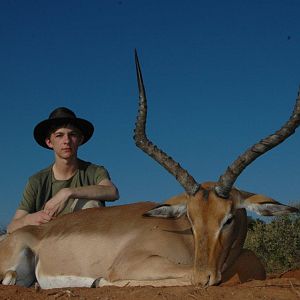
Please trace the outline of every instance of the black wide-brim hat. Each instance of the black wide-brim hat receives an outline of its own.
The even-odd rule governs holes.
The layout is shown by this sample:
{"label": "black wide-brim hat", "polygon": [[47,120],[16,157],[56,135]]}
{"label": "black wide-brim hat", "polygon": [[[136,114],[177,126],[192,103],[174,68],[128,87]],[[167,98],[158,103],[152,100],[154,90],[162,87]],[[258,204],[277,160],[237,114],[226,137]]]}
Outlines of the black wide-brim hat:
{"label": "black wide-brim hat", "polygon": [[92,123],[84,119],[77,118],[74,112],[69,109],[65,107],[58,107],[54,111],[50,113],[49,118],[37,124],[34,129],[34,137],[37,143],[41,146],[45,148],[50,149],[47,145],[45,141],[48,136],[49,138],[50,129],[55,127],[59,128],[59,126],[72,125],[78,129],[79,129],[83,136],[83,140],[81,145],[87,142],[92,136],[94,131],[94,127]]}

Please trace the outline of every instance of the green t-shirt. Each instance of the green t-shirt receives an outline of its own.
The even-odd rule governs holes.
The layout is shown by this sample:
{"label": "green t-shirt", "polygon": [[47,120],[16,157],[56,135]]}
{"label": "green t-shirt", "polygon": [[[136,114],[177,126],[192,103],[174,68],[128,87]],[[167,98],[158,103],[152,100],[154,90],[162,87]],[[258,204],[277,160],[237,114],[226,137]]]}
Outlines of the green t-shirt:
{"label": "green t-shirt", "polygon": [[[46,202],[54,196],[60,189],[68,187],[77,187],[97,184],[104,179],[110,179],[108,171],[102,166],[95,165],[85,161],[79,160],[79,167],[76,173],[68,180],[55,180],[52,169],[53,165],[51,165],[45,169],[42,170],[29,178],[23,193],[23,197],[21,201],[18,209],[27,211],[29,213],[33,213],[41,210]],[[66,204],[63,210],[60,214],[71,213],[70,209],[74,199],[69,199]]]}

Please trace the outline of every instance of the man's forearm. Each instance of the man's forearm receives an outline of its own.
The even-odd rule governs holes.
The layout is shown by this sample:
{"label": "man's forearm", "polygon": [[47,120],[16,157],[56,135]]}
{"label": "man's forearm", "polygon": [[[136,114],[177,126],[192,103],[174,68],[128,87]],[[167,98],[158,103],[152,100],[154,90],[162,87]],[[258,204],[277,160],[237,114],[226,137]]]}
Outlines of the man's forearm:
{"label": "man's forearm", "polygon": [[68,198],[74,198],[74,199],[78,198],[81,199],[105,201],[113,201],[118,199],[119,198],[119,194],[117,189],[115,186],[97,185],[89,185],[91,186],[87,186],[72,188],[70,188],[70,197]]}
{"label": "man's forearm", "polygon": [[11,233],[16,230],[20,228],[25,226],[26,224],[26,215],[17,219],[13,219],[11,223],[7,226],[7,232],[10,233]]}

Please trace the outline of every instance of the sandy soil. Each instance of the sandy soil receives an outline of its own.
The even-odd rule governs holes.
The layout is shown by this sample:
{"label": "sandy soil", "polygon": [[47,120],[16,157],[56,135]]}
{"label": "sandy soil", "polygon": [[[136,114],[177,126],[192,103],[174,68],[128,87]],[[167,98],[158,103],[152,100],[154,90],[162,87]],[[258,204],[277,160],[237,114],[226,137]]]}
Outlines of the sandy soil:
{"label": "sandy soil", "polygon": [[241,284],[231,283],[221,286],[217,286],[206,288],[192,287],[165,287],[155,288],[150,286],[144,287],[128,287],[120,288],[114,287],[90,288],[80,288],[58,289],[44,290],[32,288],[25,288],[13,286],[4,286],[0,285],[0,299],[16,299],[20,300],[43,299],[79,299],[83,300],[88,299],[97,299],[101,300],[116,299],[128,300],[149,299],[162,299],[166,300],[173,299],[201,299],[205,300],[210,299],[219,300],[252,299],[279,300],[300,299],[300,270],[296,270],[277,275],[269,276],[267,280],[261,281],[256,280]]}

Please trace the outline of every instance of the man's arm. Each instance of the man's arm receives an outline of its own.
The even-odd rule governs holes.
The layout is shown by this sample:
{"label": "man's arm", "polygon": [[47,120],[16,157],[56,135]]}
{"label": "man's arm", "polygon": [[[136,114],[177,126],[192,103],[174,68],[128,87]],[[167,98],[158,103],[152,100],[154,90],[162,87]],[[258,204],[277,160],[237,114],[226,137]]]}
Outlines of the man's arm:
{"label": "man's arm", "polygon": [[80,198],[78,199],[96,200],[103,201],[101,200],[110,201],[114,201],[118,199],[119,197],[118,189],[115,186],[109,179],[104,179],[97,185],[92,185],[80,187],[70,188],[69,194],[69,198],[75,198],[73,199]]}
{"label": "man's arm", "polygon": [[113,201],[118,199],[119,197],[118,189],[115,186],[109,179],[103,179],[99,184],[79,187],[63,188],[53,197],[45,204],[44,210],[48,215],[53,216],[58,214],[63,208],[66,201],[71,198],[76,199],[76,198],[89,200],[108,201]]}
{"label": "man's arm", "polygon": [[40,211],[35,213],[29,214],[27,211],[23,210],[17,210],[11,222],[7,227],[7,233],[11,233],[16,230],[27,225],[40,225],[48,222],[53,218],[43,211]]}

